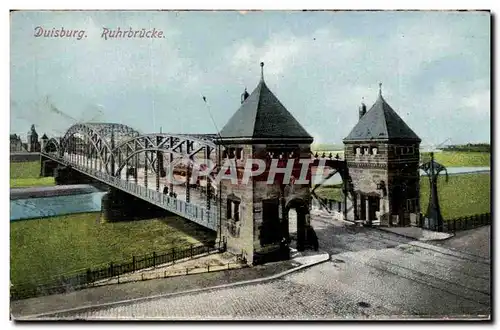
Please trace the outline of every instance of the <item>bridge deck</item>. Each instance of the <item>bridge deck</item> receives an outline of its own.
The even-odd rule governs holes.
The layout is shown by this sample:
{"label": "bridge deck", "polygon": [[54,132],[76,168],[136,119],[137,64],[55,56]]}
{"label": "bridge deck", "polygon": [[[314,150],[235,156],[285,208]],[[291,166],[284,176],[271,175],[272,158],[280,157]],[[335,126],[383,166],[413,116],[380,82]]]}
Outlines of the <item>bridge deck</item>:
{"label": "bridge deck", "polygon": [[84,174],[94,178],[108,185],[126,192],[151,203],[159,207],[185,218],[205,227],[213,230],[217,230],[219,222],[219,218],[217,213],[218,207],[217,200],[211,199],[211,210],[206,209],[206,201],[201,194],[194,191],[190,191],[190,202],[186,202],[186,190],[185,186],[174,186],[174,191],[178,198],[174,198],[163,193],[163,187],[169,184],[166,178],[160,178],[160,191],[156,191],[156,174],[148,172],[147,187],[145,185],[146,181],[144,168],[138,168],[137,181],[131,176],[127,179],[124,171],[122,171],[121,176],[112,176],[99,168],[100,164],[99,160],[93,159],[93,167],[86,166],[90,163],[86,156],[74,154],[64,153],[63,159],[54,153],[42,153],[43,156],[65,165],[70,166],[76,170]]}

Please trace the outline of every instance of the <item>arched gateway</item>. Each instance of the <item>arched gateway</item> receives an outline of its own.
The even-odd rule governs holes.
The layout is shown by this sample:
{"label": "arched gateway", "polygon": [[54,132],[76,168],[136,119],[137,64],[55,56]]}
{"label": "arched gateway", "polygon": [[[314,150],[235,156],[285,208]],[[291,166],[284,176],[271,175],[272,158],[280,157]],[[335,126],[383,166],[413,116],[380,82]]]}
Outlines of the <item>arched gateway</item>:
{"label": "arched gateway", "polygon": [[[44,139],[41,175],[55,175],[57,183],[80,183],[94,180],[108,185],[113,192],[107,201],[121,200],[122,204],[106,202],[121,217],[126,209],[125,205],[135,208],[141,200],[178,215],[214,231],[230,252],[240,254],[251,264],[289,258],[290,228],[296,229],[295,241],[291,245],[300,250],[318,247],[317,239],[310,222],[311,197],[317,198],[315,191],[326,179],[312,187],[312,169],[323,175],[323,167],[333,169],[328,176],[339,173],[343,182],[343,219],[372,224],[377,222],[383,225],[408,225],[416,221],[419,213],[419,149],[420,139],[385,101],[381,92],[375,104],[367,112],[364,104],[360,110],[358,123],[344,140],[345,158],[331,156],[312,159],[310,146],[314,140],[268,88],[263,78],[263,62],[260,83],[250,94],[246,91],[242,94],[241,105],[218,135],[200,135],[156,133],[142,134],[128,126],[114,123],[96,123],[74,124],[61,139]],[[177,182],[174,189],[175,177],[184,178],[185,182]],[[289,219],[290,209],[295,211],[295,219]],[[229,171],[229,177],[220,174]],[[201,177],[195,176],[207,170]],[[253,164],[262,171],[254,170]],[[232,164],[230,168],[224,167],[228,163]]]}
{"label": "arched gateway", "polygon": [[[243,93],[240,107],[223,128],[217,141],[217,157],[219,166],[229,159],[234,160],[239,175],[237,184],[228,179],[220,181],[221,207],[221,235],[226,238],[228,250],[243,255],[249,263],[259,263],[274,259],[286,257],[289,251],[286,243],[289,237],[287,213],[289,208],[295,208],[298,214],[297,247],[302,249],[306,243],[310,204],[310,183],[293,185],[293,200],[288,195],[287,182],[283,182],[283,175],[276,174],[269,182],[269,171],[274,163],[286,159],[311,159],[310,146],[314,139],[286,109],[266,85],[262,71],[261,80],[251,94]],[[246,162],[253,159],[262,160],[266,165],[265,170],[261,175],[252,177],[246,182],[240,181]]]}

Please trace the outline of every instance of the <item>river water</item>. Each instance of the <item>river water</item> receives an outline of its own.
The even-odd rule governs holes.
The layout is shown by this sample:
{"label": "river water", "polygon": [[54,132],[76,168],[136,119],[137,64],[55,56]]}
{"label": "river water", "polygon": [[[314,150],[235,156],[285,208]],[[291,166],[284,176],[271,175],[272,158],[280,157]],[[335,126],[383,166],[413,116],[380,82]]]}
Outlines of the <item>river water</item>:
{"label": "river water", "polygon": [[95,193],[60,196],[10,200],[10,221],[53,216],[70,214],[88,212],[95,212],[101,210],[101,202],[102,196],[107,192],[93,192]]}
{"label": "river water", "polygon": [[[72,195],[11,200],[10,203],[10,221],[20,220],[78,213],[89,212],[96,212],[101,210],[101,200],[105,192],[96,192],[91,193]],[[447,172],[451,175],[469,173],[486,172],[490,171],[490,167],[450,167]],[[338,184],[342,183],[341,176],[337,174],[327,181],[327,184]],[[322,182],[321,175],[315,175],[313,178],[313,185]],[[425,175],[422,170],[420,175]]]}

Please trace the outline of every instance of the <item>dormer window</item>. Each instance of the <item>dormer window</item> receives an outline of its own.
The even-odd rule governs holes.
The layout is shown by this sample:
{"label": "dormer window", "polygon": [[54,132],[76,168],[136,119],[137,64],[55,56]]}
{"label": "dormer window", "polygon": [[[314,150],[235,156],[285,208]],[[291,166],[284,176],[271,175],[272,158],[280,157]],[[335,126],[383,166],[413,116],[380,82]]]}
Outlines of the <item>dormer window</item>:
{"label": "dormer window", "polygon": [[373,155],[377,155],[378,151],[378,148],[376,147],[371,147],[371,154]]}
{"label": "dormer window", "polygon": [[364,153],[362,154],[366,155],[369,155],[369,148],[368,147],[364,147]]}
{"label": "dormer window", "polygon": [[356,147],[356,155],[361,155],[361,148],[360,147]]}

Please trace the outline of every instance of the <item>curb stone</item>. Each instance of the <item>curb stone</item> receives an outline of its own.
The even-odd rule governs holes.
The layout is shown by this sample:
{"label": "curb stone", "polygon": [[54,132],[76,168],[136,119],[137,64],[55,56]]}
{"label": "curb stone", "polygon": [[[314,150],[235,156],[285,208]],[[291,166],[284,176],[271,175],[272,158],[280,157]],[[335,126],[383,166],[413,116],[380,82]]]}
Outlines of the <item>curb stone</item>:
{"label": "curb stone", "polygon": [[371,228],[388,233],[390,233],[410,239],[415,240],[417,240],[423,242],[442,241],[448,240],[449,239],[455,237],[455,234],[451,234],[450,232],[450,236],[445,238],[428,239],[422,240],[412,236],[407,235],[400,233],[399,233],[392,231],[383,229],[385,228],[373,227],[369,227]]}
{"label": "curb stone", "polygon": [[17,318],[11,315],[12,319],[20,321],[36,320],[37,319],[58,319],[53,315],[75,312],[82,312],[86,310],[90,310],[95,308],[112,307],[118,305],[140,302],[162,298],[172,297],[181,295],[205,292],[215,290],[251,284],[267,282],[287,275],[291,273],[299,271],[330,260],[330,255],[326,253],[321,254],[322,258],[313,262],[304,264],[277,274],[266,277],[225,284],[204,288],[195,289],[178,292],[169,293],[146,297],[123,300],[115,302],[106,303],[80,307],[73,308],[51,312],[25,316],[21,316]]}

